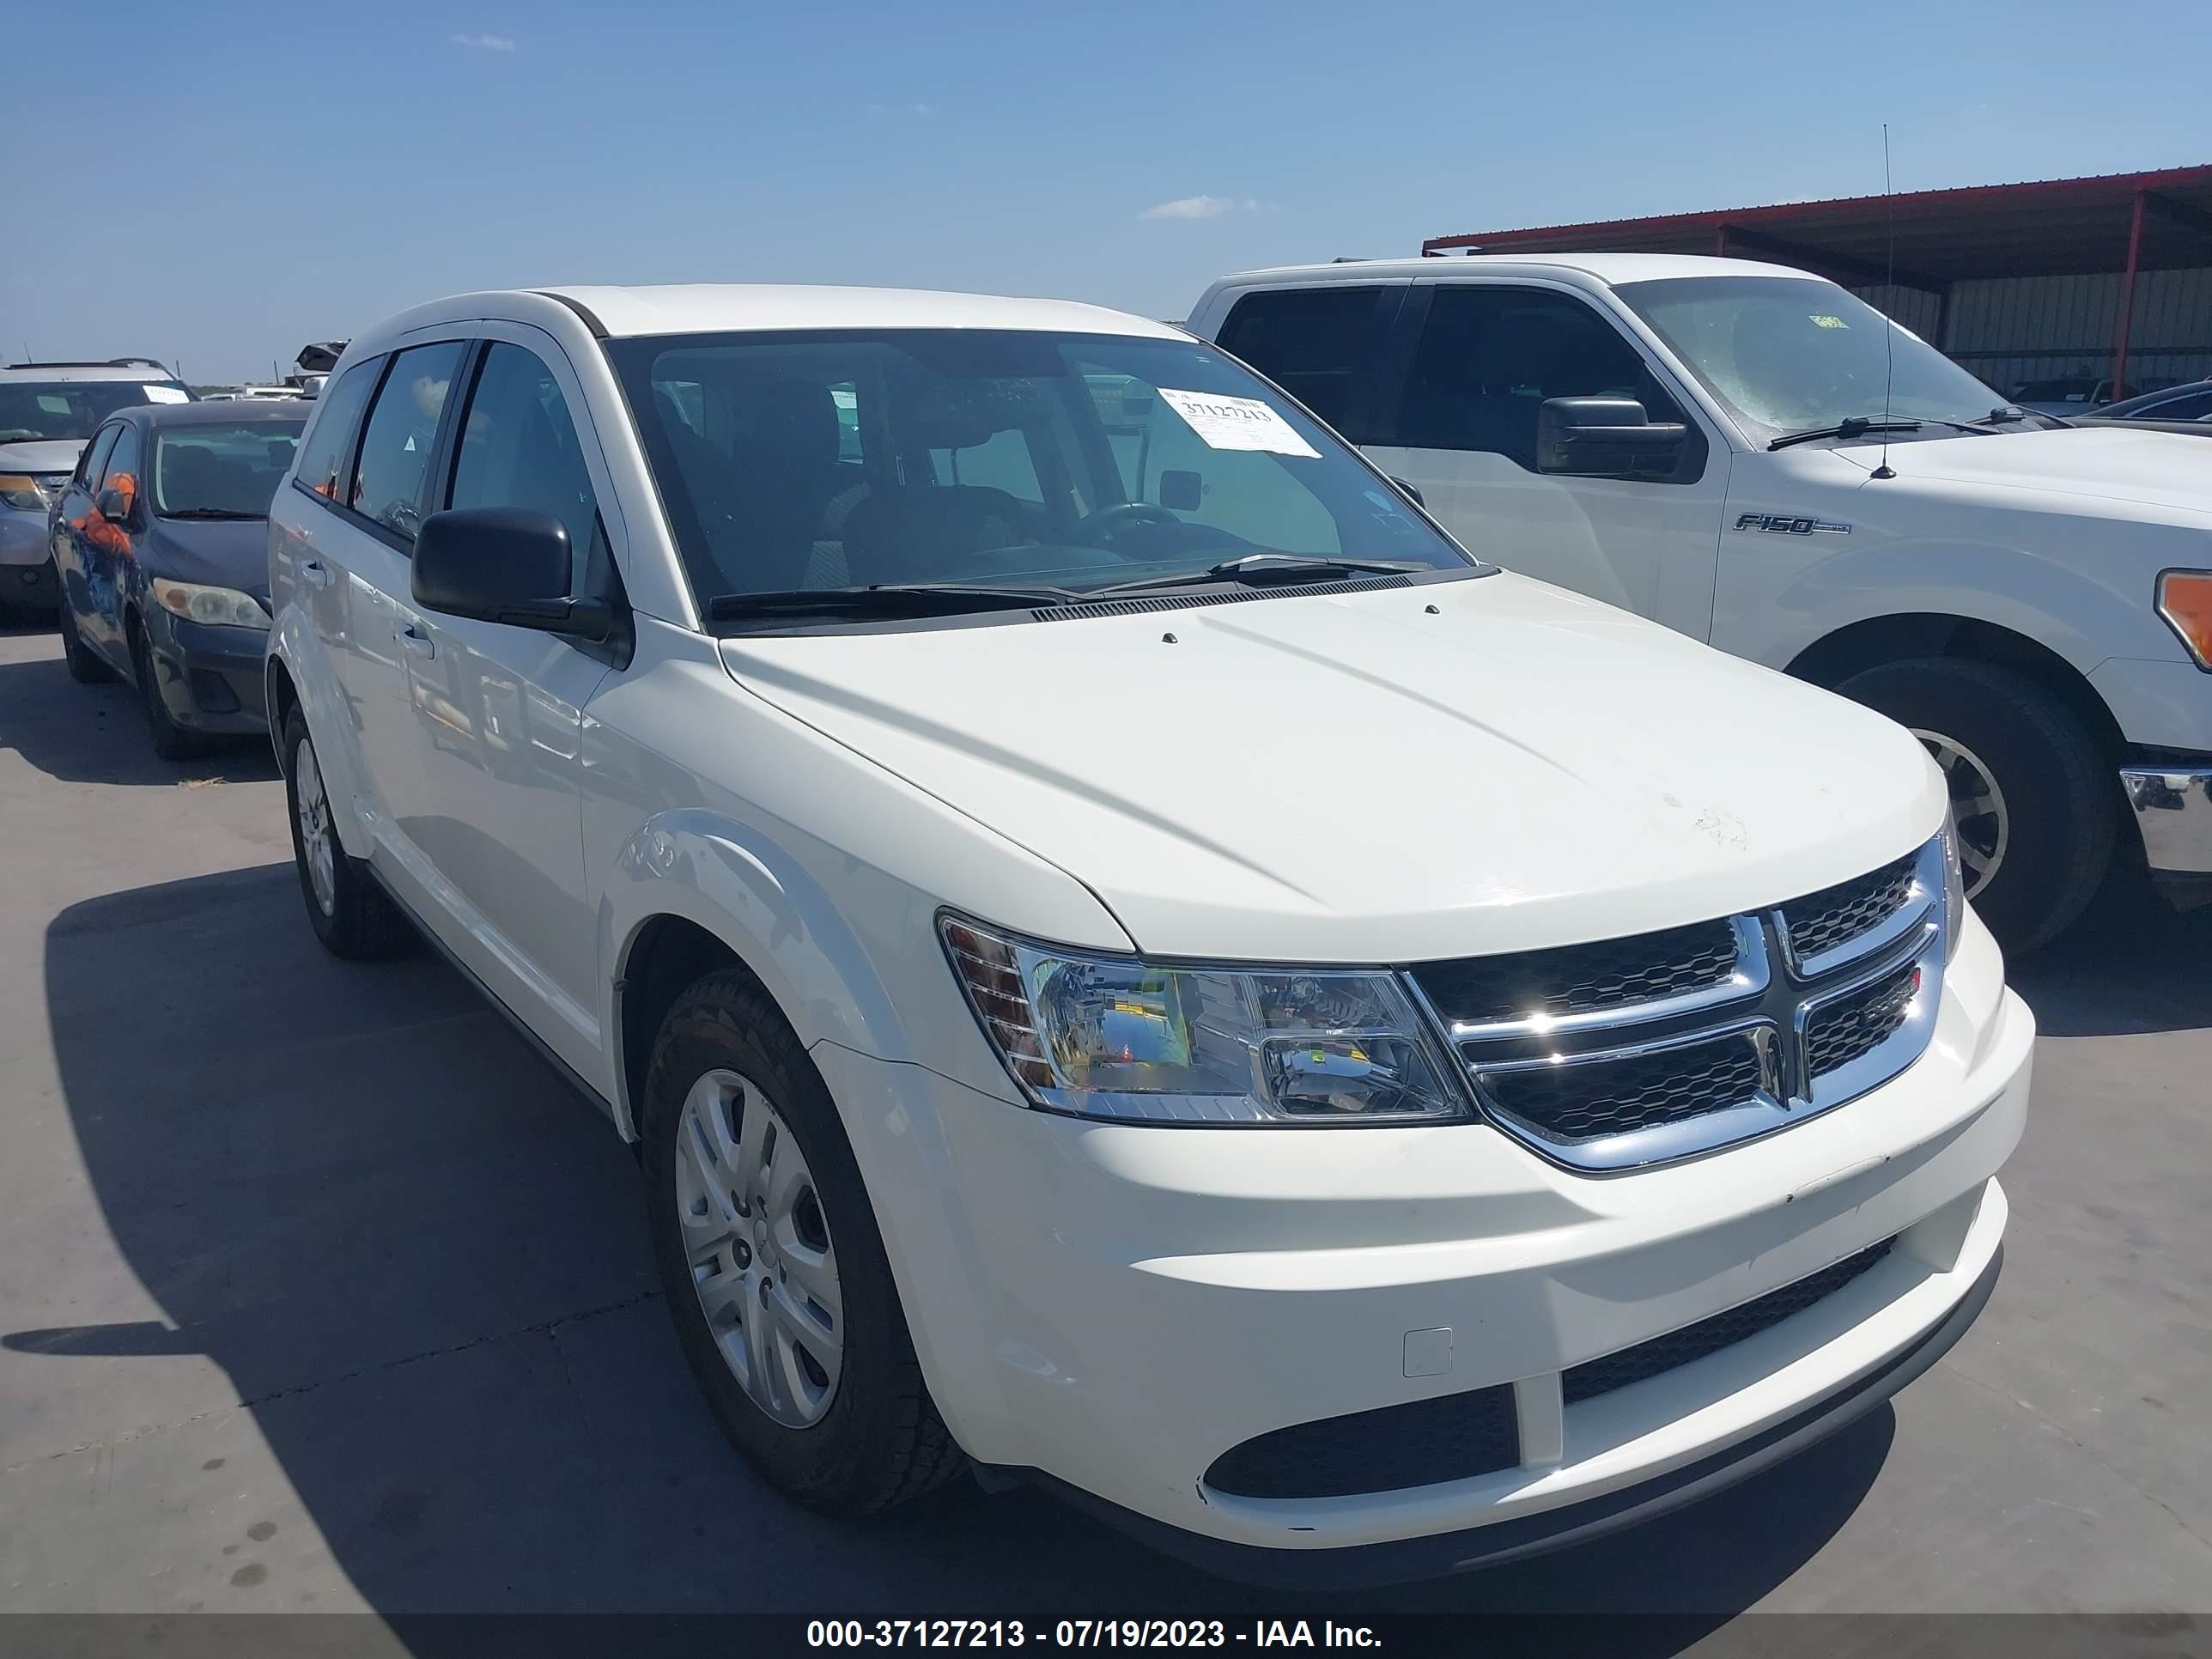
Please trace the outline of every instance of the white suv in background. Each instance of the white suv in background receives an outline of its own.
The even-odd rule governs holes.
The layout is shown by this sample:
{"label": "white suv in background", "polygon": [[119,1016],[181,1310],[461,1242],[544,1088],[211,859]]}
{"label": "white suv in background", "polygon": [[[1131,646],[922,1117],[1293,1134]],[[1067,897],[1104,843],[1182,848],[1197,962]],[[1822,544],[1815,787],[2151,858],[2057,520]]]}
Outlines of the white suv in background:
{"label": "white suv in background", "polygon": [[1200,297],[1188,325],[1270,375],[1422,496],[1442,524],[1474,550],[1867,703],[1918,732],[1947,774],[1971,899],[2008,949],[2025,950],[2051,938],[2087,906],[2120,844],[2179,904],[2212,902],[2212,486],[2201,444],[2175,434],[2080,428],[2026,413],[1844,289],[1797,270],[1730,258],[1596,253],[1420,258],[1261,270],[1222,279]]}
{"label": "white suv in background", "polygon": [[405,312],[350,344],[272,507],[270,688],[308,921],[340,956],[388,953],[420,928],[641,1148],[668,1309],[709,1404],[760,1474],[801,1504],[854,1516],[921,1492],[972,1458],[986,1479],[1032,1478],[1220,1570],[1304,1585],[1430,1572],[1551,1546],[1692,1499],[1865,1412],[1932,1363],[1975,1316],[1996,1278],[2007,1206],[1994,1176],[2022,1132],[2033,1023],[1960,890],[1938,774],[1906,732],[1844,701],[1468,556],[1354,452],[1220,351],[1157,324],[1074,304],[850,289],[673,288],[471,295]]}

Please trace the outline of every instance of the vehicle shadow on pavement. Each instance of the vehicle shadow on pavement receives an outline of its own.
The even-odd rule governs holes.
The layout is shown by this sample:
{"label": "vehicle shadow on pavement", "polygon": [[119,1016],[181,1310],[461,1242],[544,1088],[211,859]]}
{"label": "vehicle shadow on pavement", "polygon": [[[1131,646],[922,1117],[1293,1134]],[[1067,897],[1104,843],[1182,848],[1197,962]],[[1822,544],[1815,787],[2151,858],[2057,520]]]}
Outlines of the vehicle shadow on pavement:
{"label": "vehicle shadow on pavement", "polygon": [[[303,922],[293,868],[274,865],[101,896],[61,913],[45,939],[45,989],[64,1101],[107,1229],[166,1319],[6,1333],[0,1345],[54,1369],[41,1395],[92,1389],[153,1398],[159,1380],[113,1370],[216,1362],[347,1580],[380,1613],[776,1611],[866,1617],[919,1613],[1327,1617],[1393,1611],[1662,1611],[1648,1651],[1669,1652],[1756,1601],[1810,1558],[1850,1516],[1884,1464],[1895,1423],[1887,1407],[1796,1461],[1674,1516],[1572,1551],[1454,1580],[1328,1598],[1248,1590],[1171,1563],[1036,1492],[988,1497],[967,1484],[867,1526],[828,1523],[769,1495],[723,1440],[690,1383],[656,1295],[634,1159],[602,1121],[435,957],[356,967],[323,956]],[[230,1502],[258,1450],[201,1462],[209,1442],[186,1437],[165,1455],[170,1484],[141,1526]],[[167,1542],[163,1557],[221,1585],[258,1549],[217,1561],[212,1527]],[[258,1539],[297,1521],[280,1482],[261,1476],[269,1506],[231,1537]],[[275,1548],[252,1606],[298,1607]],[[220,1413],[147,1430],[136,1442],[210,1432]]]}
{"label": "vehicle shadow on pavement", "polygon": [[2212,905],[2179,914],[2154,894],[2138,870],[2115,880],[2091,912],[2052,945],[2007,963],[2009,982],[2031,1006],[2043,1035],[2063,1037],[2128,1035],[2212,1027]]}
{"label": "vehicle shadow on pavement", "polygon": [[[61,782],[172,786],[217,779],[240,781],[271,779],[278,775],[270,744],[260,735],[216,738],[208,753],[182,763],[164,761],[153,753],[143,713],[133,688],[120,682],[83,685],[72,680],[58,654],[37,659],[0,662],[0,748],[15,750],[30,764]],[[85,742],[85,706],[88,705],[100,741]],[[24,634],[52,633],[49,627],[0,630]]]}

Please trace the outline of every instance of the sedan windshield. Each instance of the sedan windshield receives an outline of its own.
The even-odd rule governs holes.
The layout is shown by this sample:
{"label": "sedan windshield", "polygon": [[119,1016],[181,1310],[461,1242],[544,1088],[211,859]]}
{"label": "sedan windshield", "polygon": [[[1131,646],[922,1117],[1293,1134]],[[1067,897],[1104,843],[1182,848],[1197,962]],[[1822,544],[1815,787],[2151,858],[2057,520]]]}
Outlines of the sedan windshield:
{"label": "sedan windshield", "polygon": [[306,416],[295,421],[262,420],[233,425],[192,425],[159,434],[155,446],[153,486],[155,512],[167,518],[265,519],[276,488],[289,469]]}
{"label": "sedan windshield", "polygon": [[1621,284],[1615,291],[1758,441],[1864,422],[1983,422],[2007,400],[1917,337],[1839,287],[1815,279],[1720,276],[1666,279]]}
{"label": "sedan windshield", "polygon": [[1408,506],[1391,484],[1291,403],[1217,350],[1189,340],[969,330],[733,334],[618,340],[609,344],[702,609],[721,620],[863,616],[879,597],[885,614],[957,613],[962,588],[991,588],[995,604],[1084,596],[1127,584],[1340,578],[1386,570],[1475,572],[1479,568]]}
{"label": "sedan windshield", "polygon": [[175,381],[73,380],[45,382],[9,380],[0,382],[0,443],[88,438],[104,419],[118,409],[151,404],[182,403],[191,400],[188,389]]}

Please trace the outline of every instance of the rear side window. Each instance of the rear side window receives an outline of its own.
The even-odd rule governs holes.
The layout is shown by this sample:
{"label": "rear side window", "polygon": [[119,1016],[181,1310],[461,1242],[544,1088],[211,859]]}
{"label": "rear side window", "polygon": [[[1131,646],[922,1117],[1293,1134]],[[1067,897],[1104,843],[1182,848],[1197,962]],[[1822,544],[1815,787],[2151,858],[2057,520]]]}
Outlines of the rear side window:
{"label": "rear side window", "polygon": [[1281,386],[1352,442],[1368,442],[1358,398],[1363,362],[1371,340],[1377,307],[1387,290],[1380,287],[1333,284],[1317,288],[1251,294],[1237,302],[1223,327],[1218,343]]}
{"label": "rear side window", "polygon": [[598,514],[595,495],[570,411],[553,374],[534,353],[510,343],[493,343],[483,360],[462,426],[449,502],[453,508],[517,507],[543,509],[561,519],[568,532],[577,579],[581,579],[597,534]]}
{"label": "rear side window", "polygon": [[1680,421],[1685,418],[1626,339],[1589,307],[1566,295],[1527,289],[1439,284],[1433,295],[1401,401],[1397,441],[1409,447],[1501,453],[1533,472],[1537,467],[1538,410],[1545,399],[1565,397],[1615,397],[1638,399],[1653,421]]}
{"label": "rear side window", "polygon": [[410,544],[419,526],[428,468],[447,395],[459,370],[465,346],[458,341],[408,349],[396,355],[368,418],[346,505]]}
{"label": "rear side window", "polygon": [[2141,417],[2172,421],[2198,421],[2212,418],[2212,391],[2168,400],[2141,412]]}
{"label": "rear side window", "polygon": [[307,488],[334,502],[343,501],[346,478],[361,419],[382,367],[383,358],[376,357],[356,364],[325,391],[319,413],[302,447],[295,477]]}
{"label": "rear side window", "polygon": [[120,432],[120,426],[112,425],[101,428],[81,455],[75,476],[76,483],[89,485],[100,477],[110,453]]}

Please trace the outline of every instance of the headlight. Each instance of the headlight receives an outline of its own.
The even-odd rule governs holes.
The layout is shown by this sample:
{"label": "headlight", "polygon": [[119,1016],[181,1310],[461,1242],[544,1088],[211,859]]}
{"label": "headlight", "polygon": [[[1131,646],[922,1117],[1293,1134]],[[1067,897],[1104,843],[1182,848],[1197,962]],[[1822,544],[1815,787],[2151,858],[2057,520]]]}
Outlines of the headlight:
{"label": "headlight", "polygon": [[1966,914],[1966,902],[1957,831],[1948,812],[1940,836],[1944,863],[1944,909],[1946,965],[1959,948]]}
{"label": "headlight", "polygon": [[49,504],[48,498],[33,477],[27,474],[0,474],[0,501],[9,507],[21,511],[45,511]]}
{"label": "headlight", "polygon": [[941,922],[943,943],[986,1036],[1031,1103],[1054,1111],[1127,1121],[1204,1124],[1370,1124],[1431,1121],[1463,1115],[1467,1109],[1433,1042],[1395,976],[1383,972],[1176,967],[1033,945],[951,917]]}
{"label": "headlight", "polygon": [[2157,610],[2181,639],[2199,666],[2212,670],[2212,571],[2169,570],[2160,574],[2157,586]]}
{"label": "headlight", "polygon": [[268,631],[271,625],[270,616],[252,596],[240,591],[221,586],[187,583],[155,576],[151,584],[157,600],[166,610],[179,617],[196,623]]}

